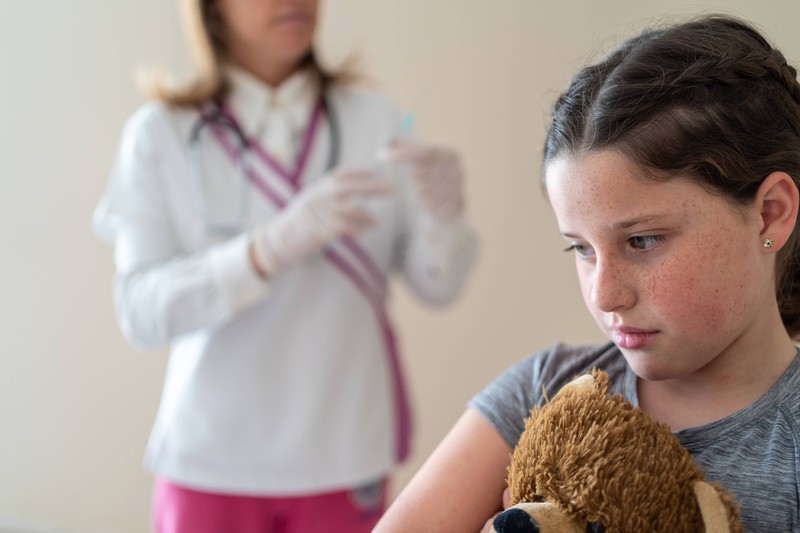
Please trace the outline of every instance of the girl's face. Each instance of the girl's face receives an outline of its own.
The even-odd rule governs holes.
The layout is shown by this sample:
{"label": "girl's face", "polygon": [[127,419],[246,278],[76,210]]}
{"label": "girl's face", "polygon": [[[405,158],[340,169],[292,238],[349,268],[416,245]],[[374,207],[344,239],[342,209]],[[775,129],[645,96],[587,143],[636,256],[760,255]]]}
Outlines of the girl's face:
{"label": "girl's face", "polygon": [[562,157],[551,162],[546,169],[546,188],[561,231],[573,251],[585,304],[604,333],[619,347],[638,377],[655,380],[685,378],[706,370],[727,368],[722,361],[740,361],[768,335],[775,316],[775,300],[771,258],[762,252],[761,220],[755,208],[737,208],[687,179],[674,178],[660,183],[639,179],[641,172],[630,159],[609,149],[590,153],[577,160]]}
{"label": "girl's face", "polygon": [[216,0],[227,30],[226,37],[230,53],[236,59],[237,55],[257,53],[278,64],[297,64],[311,48],[317,20],[317,0]]}

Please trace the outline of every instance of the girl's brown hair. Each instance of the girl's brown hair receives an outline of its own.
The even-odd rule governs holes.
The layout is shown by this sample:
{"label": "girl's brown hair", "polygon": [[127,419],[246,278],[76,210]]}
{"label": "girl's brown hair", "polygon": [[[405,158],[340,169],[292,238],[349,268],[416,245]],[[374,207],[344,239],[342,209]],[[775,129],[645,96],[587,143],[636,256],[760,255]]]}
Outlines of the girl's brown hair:
{"label": "girl's brown hair", "polygon": [[[795,68],[752,25],[733,17],[713,15],[665,28],[648,30],[625,42],[603,60],[580,70],[555,104],[544,150],[544,165],[556,157],[612,147],[638,163],[654,181],[679,175],[693,180],[738,206],[751,205],[762,181],[773,171],[787,172],[798,185],[800,178],[800,89]],[[776,290],[783,323],[792,337],[800,335],[800,255],[798,221],[792,235],[777,257]]]}

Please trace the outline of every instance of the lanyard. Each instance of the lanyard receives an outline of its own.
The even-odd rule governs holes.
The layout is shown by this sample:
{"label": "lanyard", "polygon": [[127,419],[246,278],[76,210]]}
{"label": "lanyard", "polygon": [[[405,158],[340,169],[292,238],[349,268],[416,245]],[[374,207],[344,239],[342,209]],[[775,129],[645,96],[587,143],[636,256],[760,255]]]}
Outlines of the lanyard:
{"label": "lanyard", "polygon": [[[323,251],[323,255],[329,263],[350,280],[371,306],[378,322],[383,339],[390,372],[396,429],[395,456],[398,462],[404,461],[410,452],[411,416],[401,368],[396,338],[384,305],[385,277],[369,255],[352,237],[344,236],[339,240],[350,255],[343,254],[334,246],[327,246]],[[336,126],[331,120],[330,106],[326,106],[324,98],[320,98],[309,121],[295,168],[290,171],[281,165],[257,142],[247,138],[247,146],[257,157],[257,162],[271,170],[289,185],[295,195],[301,188],[302,175],[310,156],[323,111],[327,114],[332,129]],[[291,198],[284,199],[258,171],[257,165],[251,165],[246,170],[248,181],[257,189],[279,210],[283,209]],[[238,150],[229,135],[229,129],[212,124],[214,136],[235,164]],[[232,110],[225,105],[219,109],[234,126],[234,130],[242,131]],[[338,152],[338,135],[332,135],[332,151]]]}

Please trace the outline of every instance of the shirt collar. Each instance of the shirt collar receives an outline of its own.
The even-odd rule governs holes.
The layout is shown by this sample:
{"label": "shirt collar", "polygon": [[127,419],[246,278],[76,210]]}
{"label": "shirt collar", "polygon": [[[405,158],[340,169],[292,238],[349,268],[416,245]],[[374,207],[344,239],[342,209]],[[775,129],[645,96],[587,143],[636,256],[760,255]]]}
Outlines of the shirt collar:
{"label": "shirt collar", "polygon": [[318,78],[313,70],[309,68],[302,69],[294,73],[277,87],[272,87],[237,65],[229,64],[225,66],[225,75],[230,84],[230,90],[227,102],[232,107],[246,134],[257,137],[262,135],[269,113],[284,113],[290,122],[300,128],[304,127],[310,115],[319,93],[319,85]]}

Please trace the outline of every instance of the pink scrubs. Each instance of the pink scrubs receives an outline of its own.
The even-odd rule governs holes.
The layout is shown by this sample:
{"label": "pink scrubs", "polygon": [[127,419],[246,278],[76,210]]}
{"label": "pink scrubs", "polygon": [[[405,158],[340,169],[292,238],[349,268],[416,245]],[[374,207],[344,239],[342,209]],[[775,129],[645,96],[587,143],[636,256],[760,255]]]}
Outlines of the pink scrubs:
{"label": "pink scrubs", "polygon": [[386,505],[386,480],[379,481],[372,485],[355,490],[334,492],[300,497],[281,497],[277,498],[218,494],[203,492],[178,486],[162,478],[155,481],[153,501],[154,533],[369,533],[378,521]]}

